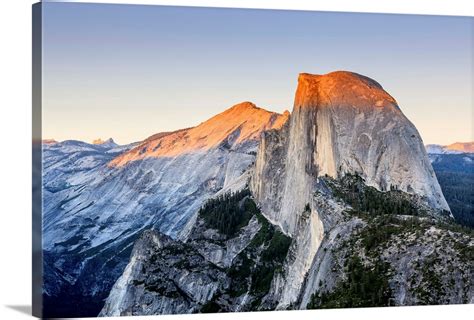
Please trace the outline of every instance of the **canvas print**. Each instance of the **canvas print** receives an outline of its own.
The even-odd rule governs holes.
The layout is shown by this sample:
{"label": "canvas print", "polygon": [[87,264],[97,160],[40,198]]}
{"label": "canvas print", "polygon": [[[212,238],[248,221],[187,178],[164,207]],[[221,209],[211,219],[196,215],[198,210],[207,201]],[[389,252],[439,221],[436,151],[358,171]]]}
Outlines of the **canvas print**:
{"label": "canvas print", "polygon": [[34,308],[36,315],[47,317],[89,317],[422,305],[474,303],[474,149],[472,120],[473,56],[472,36],[473,18],[467,17],[343,13],[74,3],[37,3],[33,8],[33,116],[33,186]]}

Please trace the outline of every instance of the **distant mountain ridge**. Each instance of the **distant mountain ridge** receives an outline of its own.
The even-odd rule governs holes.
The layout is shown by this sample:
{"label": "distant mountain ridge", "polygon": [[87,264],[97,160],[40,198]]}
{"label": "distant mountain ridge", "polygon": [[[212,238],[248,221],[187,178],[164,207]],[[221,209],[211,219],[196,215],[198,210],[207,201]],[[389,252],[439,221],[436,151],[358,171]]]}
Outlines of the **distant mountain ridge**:
{"label": "distant mountain ridge", "polygon": [[187,153],[202,152],[220,146],[231,150],[235,149],[243,143],[257,143],[262,132],[267,130],[280,128],[285,123],[288,118],[289,112],[280,115],[263,109],[250,102],[244,102],[236,105],[202,123],[195,127],[155,135],[147,139],[140,145],[110,162],[110,166],[121,166],[126,164],[131,161],[135,161],[155,157],[172,157]]}
{"label": "distant mountain ridge", "polygon": [[110,147],[110,148],[118,146],[112,138],[110,138],[106,140],[105,141],[100,138],[93,140],[92,144],[96,145],[100,145],[104,147]]}
{"label": "distant mountain ridge", "polygon": [[456,142],[449,145],[430,144],[426,145],[426,149],[429,154],[445,154],[468,153],[474,153],[474,142]]}

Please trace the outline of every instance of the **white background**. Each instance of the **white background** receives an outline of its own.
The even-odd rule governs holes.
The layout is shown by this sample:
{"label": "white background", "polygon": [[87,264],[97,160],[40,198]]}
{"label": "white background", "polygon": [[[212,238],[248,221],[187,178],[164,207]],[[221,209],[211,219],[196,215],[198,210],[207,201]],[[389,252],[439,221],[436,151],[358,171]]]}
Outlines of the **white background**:
{"label": "white background", "polygon": [[[30,0],[1,0],[0,5],[0,104],[1,108],[0,119],[0,204],[1,226],[0,235],[0,320],[29,318],[31,307],[31,136],[31,4],[35,2]],[[412,0],[408,1],[394,0],[333,0],[329,1],[269,0],[229,0],[121,1],[104,1],[102,2],[133,3],[239,7],[341,11],[459,15],[474,16],[474,5],[471,0]],[[132,319],[251,319],[286,319],[290,318],[309,319],[420,319],[447,319],[452,318],[461,319],[474,318],[474,305],[459,306],[376,308],[366,309],[302,311],[182,316],[135,317]]]}

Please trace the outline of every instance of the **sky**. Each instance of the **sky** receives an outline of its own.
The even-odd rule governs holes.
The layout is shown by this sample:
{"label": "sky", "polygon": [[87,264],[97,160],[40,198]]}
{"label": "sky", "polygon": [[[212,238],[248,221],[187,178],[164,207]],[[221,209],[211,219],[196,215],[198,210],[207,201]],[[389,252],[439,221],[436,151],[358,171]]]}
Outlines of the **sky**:
{"label": "sky", "polygon": [[139,141],[155,133],[193,126],[242,101],[251,101],[262,108],[279,112],[292,109],[298,74],[302,72],[322,74],[338,70],[353,71],[375,79],[396,99],[403,112],[417,127],[425,143],[449,144],[453,142],[474,140],[473,56],[474,18],[456,17],[262,10],[67,3],[43,3],[42,40],[42,92],[43,138],[52,138],[59,141],[73,139],[90,142],[97,138],[111,138],[122,144]]}

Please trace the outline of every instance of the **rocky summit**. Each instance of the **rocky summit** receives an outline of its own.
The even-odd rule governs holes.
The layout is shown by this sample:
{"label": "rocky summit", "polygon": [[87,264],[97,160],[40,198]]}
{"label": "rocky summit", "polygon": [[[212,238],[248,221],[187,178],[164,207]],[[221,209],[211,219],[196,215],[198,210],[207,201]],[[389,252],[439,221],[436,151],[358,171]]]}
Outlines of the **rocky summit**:
{"label": "rocky summit", "polygon": [[122,166],[133,161],[151,158],[168,157],[173,157],[181,155],[207,151],[218,148],[224,148],[236,151],[242,149],[255,147],[258,143],[261,133],[266,130],[280,128],[287,120],[289,113],[285,113],[281,115],[259,108],[254,104],[250,102],[244,102],[234,106],[227,110],[215,116],[195,127],[168,133],[160,134],[151,137],[147,139],[137,147],[121,155],[110,162],[109,166]]}
{"label": "rocky summit", "polygon": [[[383,191],[394,188],[424,197],[434,209],[449,211],[419,134],[413,124],[404,116],[396,102],[377,82],[366,77],[350,72],[334,72],[326,75],[317,75],[301,74],[298,80],[294,108],[288,125],[279,132],[269,132],[263,138],[257,159],[255,177],[252,182],[252,188],[263,207],[265,212],[287,225],[288,232],[292,233],[295,227],[296,215],[309,200],[315,178],[327,175],[334,178],[340,177],[347,173],[359,173],[365,180],[367,184]],[[281,169],[281,175],[275,176],[272,172]]]}

